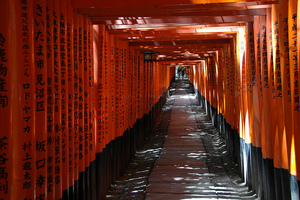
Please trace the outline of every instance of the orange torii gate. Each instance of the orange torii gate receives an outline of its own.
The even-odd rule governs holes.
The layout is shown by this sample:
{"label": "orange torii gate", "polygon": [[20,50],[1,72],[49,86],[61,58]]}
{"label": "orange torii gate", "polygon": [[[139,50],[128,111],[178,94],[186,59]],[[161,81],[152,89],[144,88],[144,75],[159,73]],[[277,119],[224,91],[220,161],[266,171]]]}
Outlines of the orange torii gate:
{"label": "orange torii gate", "polygon": [[[140,52],[115,36],[109,34],[102,25],[93,25],[89,18],[72,9],[70,0],[66,1],[50,0],[40,2],[32,0],[20,1],[13,1],[1,2],[1,29],[0,33],[1,61],[0,76],[1,80],[0,107],[0,132],[0,197],[6,199],[59,199],[63,198],[76,199],[93,199],[97,196],[104,197],[106,189],[125,167],[132,157],[135,150],[145,137],[145,132],[149,131],[155,119],[148,117],[159,113],[163,102],[166,98],[166,92],[175,73],[169,66],[161,66],[157,63],[143,63]],[[163,77],[165,81],[157,81]]]}
{"label": "orange torii gate", "polygon": [[[198,92],[200,100],[210,114],[217,127],[225,126],[223,133],[227,140],[229,151],[236,155],[244,180],[252,185],[258,192],[260,187],[265,193],[267,199],[292,197],[297,199],[298,192],[296,177],[299,181],[297,160],[298,150],[297,145],[299,117],[297,117],[299,112],[298,71],[298,51],[297,34],[295,30],[297,23],[296,15],[298,2],[293,0],[288,2],[283,1],[269,9],[266,16],[256,16],[253,23],[248,22],[246,26],[238,32],[237,37],[230,45],[224,44],[224,49],[219,51],[214,57],[208,58],[200,64],[194,66],[189,70],[190,80],[194,85]],[[210,62],[218,58],[218,62]],[[218,77],[212,75],[217,73]]]}
{"label": "orange torii gate", "polygon": [[[142,52],[151,43],[152,35],[133,45],[126,38],[131,31],[136,39],[141,35],[141,30],[111,30],[109,26],[95,23],[92,11],[85,11],[86,7],[114,7],[121,12],[124,6],[131,14],[137,11],[129,8],[134,5],[145,7],[149,6],[153,10],[166,11],[170,7],[179,8],[181,4],[192,4],[187,0],[164,0],[157,3],[146,1],[119,1],[117,5],[111,1],[48,0],[42,1],[32,0],[12,1],[1,1],[0,12],[0,197],[6,199],[68,199],[93,199],[97,196],[103,198],[110,184],[122,171],[151,128],[166,99],[168,88],[175,75],[175,70],[167,60],[159,62],[144,62]],[[158,33],[158,40],[167,51],[177,51],[179,46],[202,49],[201,56],[212,50],[208,56],[192,64],[188,71],[190,81],[194,86],[200,101],[226,139],[228,149],[235,158],[240,167],[243,179],[268,199],[281,198],[297,198],[300,173],[299,121],[300,117],[299,84],[299,43],[297,28],[299,21],[297,17],[299,4],[297,0],[281,1],[267,1],[268,5],[261,11],[255,9],[243,12],[253,12],[250,17],[240,18],[246,20],[235,30],[221,37],[210,33],[202,35],[197,27],[191,35],[174,31],[177,27],[169,26],[167,31],[157,30],[146,30],[147,35],[153,32]],[[230,15],[235,3],[227,0],[214,0],[209,3],[226,5],[226,14]],[[179,34],[193,44],[189,45],[174,39]],[[198,5],[197,9],[206,10],[200,6],[207,1],[201,0],[193,2]],[[229,26],[234,25],[229,17],[221,19]],[[252,1],[244,1],[245,6],[255,6]],[[203,42],[207,39],[213,40],[219,38],[223,40]],[[192,36],[198,40],[189,40]]]}

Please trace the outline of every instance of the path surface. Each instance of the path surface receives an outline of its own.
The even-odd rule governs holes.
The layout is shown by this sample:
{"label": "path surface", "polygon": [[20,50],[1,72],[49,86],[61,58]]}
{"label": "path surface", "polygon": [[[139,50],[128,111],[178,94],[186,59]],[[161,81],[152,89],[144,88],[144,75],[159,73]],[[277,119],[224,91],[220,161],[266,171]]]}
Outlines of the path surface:
{"label": "path surface", "polygon": [[124,176],[119,178],[115,184],[113,184],[106,199],[144,199],[153,200],[168,199],[172,200],[183,199],[258,199],[254,193],[247,187],[239,177],[237,167],[231,160],[227,152],[224,141],[220,136],[216,128],[212,126],[211,122],[206,115],[204,110],[198,106],[195,96],[191,91],[187,80],[177,80],[171,87],[171,95],[166,104],[156,126],[150,135],[143,149],[136,153],[136,157],[129,167]]}

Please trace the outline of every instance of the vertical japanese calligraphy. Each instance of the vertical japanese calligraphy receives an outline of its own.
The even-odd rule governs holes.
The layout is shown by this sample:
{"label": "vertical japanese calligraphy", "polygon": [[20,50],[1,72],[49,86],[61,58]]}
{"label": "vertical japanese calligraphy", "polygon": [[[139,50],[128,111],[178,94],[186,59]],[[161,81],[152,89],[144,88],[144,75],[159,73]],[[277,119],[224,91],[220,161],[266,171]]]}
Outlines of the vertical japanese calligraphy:
{"label": "vertical japanese calligraphy", "polygon": [[120,93],[121,87],[121,81],[119,81],[121,78],[121,57],[120,59],[121,54],[121,50],[118,44],[119,44],[119,41],[117,39],[115,42],[116,49],[115,47],[115,121],[116,137],[122,136],[121,135],[121,118],[120,120],[121,114],[120,108],[121,100],[121,91]]}
{"label": "vertical japanese calligraphy", "polygon": [[46,99],[47,73],[46,50],[46,2],[34,1],[33,5],[34,7],[33,14],[34,12],[34,51],[35,73],[36,76],[35,81],[35,96],[36,122],[35,131],[38,133],[35,138],[35,146],[34,144],[36,163],[35,167],[36,169],[36,194],[37,198],[44,198],[47,193],[46,191],[47,165],[46,161],[47,157],[46,129],[47,123],[46,119],[47,109]]}
{"label": "vertical japanese calligraphy", "polygon": [[[17,88],[14,92],[13,96],[20,97],[15,99],[13,110],[14,117],[13,118],[13,123],[17,126],[13,126],[13,130],[14,140],[13,138],[14,164],[13,172],[14,176],[14,190],[19,191],[16,198],[23,199],[27,198],[31,200],[34,196],[34,190],[36,182],[36,163],[35,152],[36,145],[35,142],[35,112],[36,107],[34,97],[35,99],[35,84],[36,86],[35,77],[35,67],[33,58],[34,52],[34,35],[29,31],[34,29],[31,21],[33,18],[33,1],[14,1],[16,8],[15,14],[16,22],[16,43],[19,47],[17,48],[15,53],[19,56],[15,64],[16,68],[16,80],[19,80],[15,83]],[[3,164],[8,159],[2,155],[1,159]]]}
{"label": "vertical japanese calligraphy", "polygon": [[[78,128],[78,139],[79,141],[78,146],[79,154],[78,152],[79,164],[79,172],[84,172],[85,170],[85,159],[84,155],[85,151],[84,145],[85,145],[84,121],[84,69],[84,42],[84,34],[84,20],[82,14],[77,14],[78,20],[78,70],[78,91],[79,89],[78,96],[78,119],[79,123]],[[79,189],[84,191],[82,187]]]}
{"label": "vertical japanese calligraphy", "polygon": [[68,129],[68,73],[68,69],[67,46],[67,14],[66,1],[60,1],[59,16],[60,21],[59,34],[59,46],[60,54],[61,78],[60,82],[61,86],[61,139],[61,166],[62,176],[61,180],[62,184],[62,191],[66,190],[69,186],[69,161],[68,156],[69,152]]}
{"label": "vertical japanese calligraphy", "polygon": [[[117,175],[111,168],[111,163],[94,161],[102,156],[110,162],[117,161],[120,165],[125,166],[136,147],[137,134],[141,142],[145,137],[145,133],[136,132],[138,124],[141,131],[146,132],[151,127],[146,123],[153,123],[158,113],[158,105],[163,100],[159,98],[167,91],[175,72],[167,65],[161,65],[157,63],[144,63],[140,50],[132,46],[128,42],[110,34],[106,27],[102,25],[93,25],[90,17],[81,14],[72,7],[72,0],[21,0],[3,1],[0,10],[1,21],[0,42],[0,193],[1,198],[10,199],[58,199],[93,198],[98,191],[92,186],[95,182],[103,191],[112,180],[110,174]],[[114,150],[124,148],[130,151],[119,154]],[[111,155],[125,155],[123,159],[109,158]]]}
{"label": "vertical japanese calligraphy", "polygon": [[116,136],[116,126],[115,128],[116,120],[116,115],[115,117],[116,109],[116,90],[115,92],[116,84],[117,84],[115,70],[116,72],[116,68],[115,61],[116,63],[115,56],[115,41],[114,36],[110,36],[110,43],[111,43],[109,52],[110,54],[110,71],[110,81],[109,85],[110,87],[110,91],[111,113],[111,129],[112,139],[114,140]]}
{"label": "vertical japanese calligraphy", "polygon": [[284,34],[288,36],[288,40],[285,44],[285,51],[288,50],[285,54],[288,60],[289,64],[284,70],[284,77],[283,77],[285,92],[284,91],[285,109],[286,113],[292,112],[288,116],[287,114],[285,118],[287,126],[287,142],[290,162],[289,160],[289,170],[291,174],[297,175],[295,161],[296,163],[294,144],[293,146],[294,138],[294,114],[293,109],[294,111],[294,105],[293,101],[294,97],[293,95],[294,91],[293,82],[294,70],[293,72],[295,61],[294,56],[297,55],[297,0],[290,0],[288,6],[288,11],[287,22],[288,27],[284,30]]}
{"label": "vertical japanese calligraphy", "polygon": [[97,58],[94,64],[96,66],[95,69],[97,70],[96,83],[97,83],[96,87],[97,91],[96,96],[96,134],[97,134],[96,138],[97,152],[101,152],[104,144],[103,131],[102,132],[103,124],[103,116],[102,112],[103,106],[103,86],[102,82],[103,78],[102,70],[103,62],[103,49],[104,31],[104,27],[102,26],[98,26],[94,25],[94,32],[95,42],[94,49],[95,47],[94,53],[94,57],[96,54]]}
{"label": "vertical japanese calligraphy", "polygon": [[95,155],[96,151],[95,150],[96,146],[95,141],[96,143],[96,138],[95,133],[96,135],[95,128],[95,94],[94,75],[93,55],[93,27],[92,23],[90,19],[88,19],[88,32],[87,30],[88,36],[88,59],[89,67],[88,65],[89,77],[88,75],[89,93],[90,96],[89,101],[89,136],[88,134],[89,140],[89,146],[88,148],[90,152],[90,162],[94,161],[95,159]]}
{"label": "vertical japanese calligraphy", "polygon": [[84,125],[84,151],[85,163],[85,167],[88,167],[90,161],[89,154],[89,106],[90,108],[89,101],[89,61],[88,56],[89,52],[88,45],[88,20],[86,16],[84,16],[83,19],[83,59],[84,79],[84,103],[83,107],[84,107],[83,113]]}
{"label": "vertical japanese calligraphy", "polygon": [[67,138],[66,138],[69,144],[67,153],[66,157],[66,161],[68,160],[67,168],[67,172],[69,175],[69,186],[73,186],[75,182],[75,171],[74,158],[75,144],[74,139],[75,135],[74,126],[74,64],[73,59],[74,61],[73,40],[73,10],[71,6],[71,1],[69,0],[66,5],[67,9],[66,24],[66,49],[67,69],[67,73],[66,77],[68,84],[68,91],[67,95],[68,99],[67,104],[67,108],[68,112],[67,117]]}
{"label": "vertical japanese calligraphy", "polygon": [[73,36],[73,51],[74,63],[73,61],[74,67],[74,75],[73,79],[74,83],[73,88],[74,88],[74,92],[73,96],[74,100],[74,108],[73,106],[74,112],[74,135],[73,142],[74,146],[73,153],[74,173],[74,181],[77,181],[79,177],[79,57],[79,49],[78,32],[79,30],[78,15],[76,11],[74,11],[73,16],[74,25]]}
{"label": "vertical japanese calligraphy", "polygon": [[58,0],[54,0],[53,13],[53,38],[54,70],[54,124],[54,128],[55,136],[54,140],[55,150],[55,154],[53,159],[54,165],[54,170],[55,178],[54,176],[55,190],[55,197],[59,197],[62,196],[62,168],[61,151],[62,147],[61,143],[62,123],[61,116],[62,118],[62,109],[61,111],[62,105],[61,92],[62,88],[61,83],[61,67],[60,44],[60,25],[61,27],[60,20],[60,4]]}
{"label": "vertical japanese calligraphy", "polygon": [[47,195],[48,199],[55,199],[54,180],[55,175],[54,172],[55,167],[54,164],[55,149],[54,142],[55,137],[54,126],[54,105],[55,107],[54,98],[54,54],[53,49],[54,51],[53,40],[53,1],[47,1],[46,10],[46,27],[47,25],[46,33],[47,45],[46,43],[47,49]]}
{"label": "vertical japanese calligraphy", "polygon": [[[291,169],[297,167],[297,177],[300,181],[300,176],[299,171],[300,163],[298,159],[293,159],[299,155],[300,155],[299,150],[298,152],[296,147],[295,151],[295,155],[293,151],[294,146],[293,142],[300,141],[298,134],[299,130],[298,126],[296,125],[299,120],[299,113],[300,109],[299,98],[299,65],[298,58],[299,52],[298,48],[299,44],[298,30],[299,22],[298,16],[299,4],[297,0],[290,0],[289,3],[289,17],[288,21],[289,33],[289,54],[290,72],[289,70],[290,76],[291,95],[292,111],[292,121],[294,130],[293,132],[294,136],[292,136],[291,147],[292,147],[291,158],[293,160],[291,164]],[[298,163],[293,162],[294,161]]]}
{"label": "vertical japanese calligraphy", "polygon": [[[0,138],[0,194],[1,198],[8,199],[12,199],[13,179],[13,172],[12,174],[13,162],[12,139],[13,139],[12,130],[12,121],[11,123],[13,105],[12,102],[12,83],[13,67],[11,58],[9,56],[10,37],[16,33],[10,32],[12,25],[11,20],[5,20],[0,20],[0,131],[1,129]],[[10,2],[7,1],[2,4],[0,8],[0,19],[4,19],[5,17],[9,15]]]}
{"label": "vertical japanese calligraphy", "polygon": [[[195,86],[205,104],[207,113],[213,120],[216,114],[223,114],[230,129],[224,133],[228,139],[238,134],[239,141],[233,138],[233,151],[235,151],[238,162],[242,165],[248,164],[249,168],[243,167],[244,178],[251,183],[255,184],[253,175],[263,175],[264,179],[259,181],[258,186],[264,189],[269,199],[288,197],[298,198],[298,194],[290,192],[297,184],[295,179],[299,179],[299,160],[296,159],[300,152],[296,145],[300,142],[299,131],[299,81],[298,68],[299,43],[297,27],[300,21],[297,17],[299,10],[299,3],[295,0],[286,1],[282,0],[268,8],[265,15],[255,16],[253,22],[247,22],[245,26],[239,28],[238,34],[227,44],[223,44],[222,48],[218,50],[214,56],[206,58],[202,65],[194,65],[192,69],[188,69],[190,82]],[[243,29],[245,29],[245,43],[241,42],[243,38]],[[289,182],[285,178],[289,172],[291,176]],[[223,102],[221,94],[225,94]],[[238,150],[234,150],[237,146]]]}
{"label": "vertical japanese calligraphy", "polygon": [[138,94],[137,92],[137,110],[138,110],[137,114],[137,118],[140,119],[141,119],[144,113],[144,109],[142,102],[143,104],[143,93],[144,89],[143,87],[144,85],[142,81],[143,81],[144,71],[141,59],[141,54],[139,52],[135,52],[138,54],[137,57],[137,73],[138,78],[137,83],[138,81],[137,85],[138,89],[137,90]]}

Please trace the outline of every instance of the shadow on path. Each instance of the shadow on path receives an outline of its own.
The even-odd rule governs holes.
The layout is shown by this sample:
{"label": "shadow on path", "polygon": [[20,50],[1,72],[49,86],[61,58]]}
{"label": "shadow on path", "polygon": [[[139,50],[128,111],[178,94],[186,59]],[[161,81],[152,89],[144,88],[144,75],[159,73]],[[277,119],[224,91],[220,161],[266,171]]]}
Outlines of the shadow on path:
{"label": "shadow on path", "polygon": [[155,126],[147,138],[142,148],[136,153],[134,158],[124,173],[111,187],[107,195],[106,199],[182,199],[258,199],[254,193],[244,184],[238,174],[238,169],[236,164],[232,161],[230,156],[226,150],[226,146],[224,140],[220,135],[217,129],[212,124],[205,112],[199,105],[191,88],[187,79],[178,79],[170,86],[170,95]]}

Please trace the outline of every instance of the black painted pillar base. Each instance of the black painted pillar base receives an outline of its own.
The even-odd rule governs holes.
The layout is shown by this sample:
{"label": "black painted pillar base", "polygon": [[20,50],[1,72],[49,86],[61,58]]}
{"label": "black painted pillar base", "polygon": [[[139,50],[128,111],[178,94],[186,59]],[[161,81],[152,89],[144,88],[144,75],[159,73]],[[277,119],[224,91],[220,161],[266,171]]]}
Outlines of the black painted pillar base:
{"label": "black painted pillar base", "polygon": [[90,163],[90,189],[91,187],[90,194],[90,199],[92,200],[96,200],[97,198],[96,191],[97,189],[96,184],[97,186],[96,179],[96,159]]}
{"label": "black painted pillar base", "polygon": [[275,192],[276,198],[277,200],[281,199],[279,200],[283,199],[282,188],[281,170],[281,168],[278,168],[274,167],[274,176]]}
{"label": "black painted pillar base", "polygon": [[85,183],[84,185],[86,177],[86,176],[85,172],[80,172],[79,175],[79,183],[78,181],[79,185],[79,199],[85,200],[83,199],[85,199],[85,194],[86,192],[85,187]]}
{"label": "black painted pillar base", "polygon": [[249,184],[255,193],[257,193],[259,185],[259,176],[258,172],[259,168],[258,167],[257,152],[257,148],[255,147],[251,144],[251,164],[250,168],[251,176],[249,179],[250,184]]}
{"label": "black painted pillar base", "polygon": [[73,186],[70,187],[66,190],[63,191],[63,198],[61,199],[64,199],[69,200],[70,198],[70,191],[72,187]]}
{"label": "black painted pillar base", "polygon": [[263,172],[262,177],[264,177],[264,197],[267,199],[276,199],[275,193],[275,189],[273,168],[273,164],[272,160],[268,159],[263,159]]}
{"label": "black painted pillar base", "polygon": [[[84,186],[85,184],[84,188],[85,186],[85,199],[89,200],[90,198],[91,200],[90,194],[91,194],[90,179],[90,167],[86,167],[84,172],[85,174],[85,179]],[[86,156],[88,156],[87,154]]]}
{"label": "black painted pillar base", "polygon": [[106,199],[106,194],[110,186],[119,176],[123,175],[125,169],[129,163],[134,157],[136,150],[142,146],[147,136],[150,132],[158,117],[164,104],[165,104],[169,88],[161,97],[158,102],[154,105],[149,113],[144,115],[142,119],[137,119],[137,120],[133,127],[125,131],[122,136],[116,138],[106,145],[102,152],[95,154],[95,159],[89,166],[85,168],[85,171],[79,173],[79,179],[75,181],[74,185],[63,191],[63,199],[80,200],[98,200],[102,200]]}
{"label": "black painted pillar base", "polygon": [[263,160],[264,160],[263,157],[262,148],[256,148],[257,156],[258,175],[259,179],[258,177],[258,183],[259,181],[257,192],[258,196],[263,197],[264,195],[264,187],[265,181],[263,177],[264,172],[263,165],[264,165]]}

